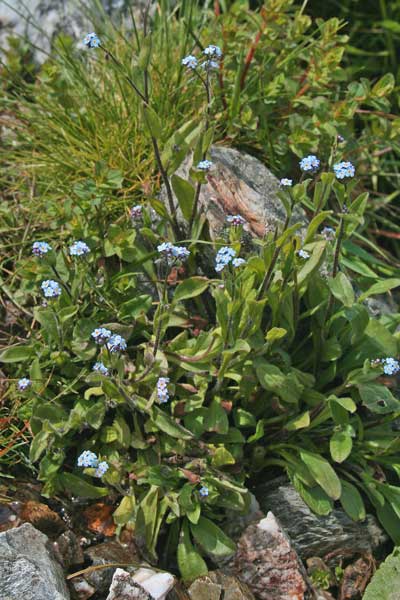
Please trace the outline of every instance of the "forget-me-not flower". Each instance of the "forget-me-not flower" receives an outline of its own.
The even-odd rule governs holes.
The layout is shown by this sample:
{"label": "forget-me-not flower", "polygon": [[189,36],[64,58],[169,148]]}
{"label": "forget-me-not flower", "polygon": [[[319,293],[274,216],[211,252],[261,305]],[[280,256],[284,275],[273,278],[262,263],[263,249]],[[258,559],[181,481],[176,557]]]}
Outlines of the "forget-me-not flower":
{"label": "forget-me-not flower", "polygon": [[19,379],[17,384],[20,391],[25,391],[29,386],[30,388],[31,383],[30,379],[29,379],[25,377],[20,379]]}
{"label": "forget-me-not flower", "polygon": [[213,167],[213,163],[211,161],[207,160],[202,160],[197,164],[196,168],[203,171],[208,171]]}
{"label": "forget-me-not flower", "polygon": [[97,344],[103,344],[107,342],[111,337],[112,336],[112,332],[108,329],[101,327],[100,328],[96,328],[91,334],[92,337]]}
{"label": "forget-me-not flower", "polygon": [[62,291],[61,287],[59,283],[53,280],[46,280],[41,283],[41,288],[45,297],[50,298],[55,298],[61,295]]}
{"label": "forget-me-not flower", "polygon": [[109,369],[101,362],[96,362],[93,366],[92,370],[106,376],[109,374]]}
{"label": "forget-me-not flower", "polygon": [[246,220],[240,215],[228,215],[226,219],[228,223],[229,223],[235,226],[238,226],[246,224]]}
{"label": "forget-me-not flower", "polygon": [[232,261],[232,263],[233,267],[237,268],[246,264],[246,260],[242,258],[234,258]]}
{"label": "forget-me-not flower", "polygon": [[160,377],[157,382],[157,396],[158,400],[160,403],[164,403],[168,401],[169,400],[168,385],[169,381],[170,383],[170,379],[166,377]]}
{"label": "forget-me-not flower", "polygon": [[220,59],[222,58],[222,51],[219,46],[218,46],[211,44],[203,50],[203,53],[207,58]]}
{"label": "forget-me-not flower", "polygon": [[355,168],[353,164],[351,162],[347,161],[342,161],[342,162],[335,164],[333,167],[334,172],[337,178],[340,179],[350,178],[354,177],[355,173]]}
{"label": "forget-me-not flower", "polygon": [[36,256],[41,257],[43,256],[52,250],[52,249],[51,245],[46,242],[43,242],[37,241],[33,243],[32,248],[32,253]]}
{"label": "forget-me-not flower", "polygon": [[399,361],[391,357],[386,358],[382,359],[383,369],[383,370],[386,375],[396,375],[400,370],[400,366]]}
{"label": "forget-me-not flower", "polygon": [[206,486],[202,486],[199,491],[200,496],[203,497],[207,497],[209,495],[209,491],[207,487]]}
{"label": "forget-me-not flower", "polygon": [[94,472],[95,477],[101,478],[107,471],[109,468],[109,466],[107,462],[105,461],[100,461],[102,462],[98,463],[95,473]]}
{"label": "forget-me-not flower", "polygon": [[77,460],[77,465],[80,467],[90,468],[91,467],[97,467],[99,462],[97,457],[96,454],[88,450],[86,450],[81,453]]}
{"label": "forget-me-not flower", "polygon": [[142,217],[142,213],[143,209],[142,205],[134,205],[130,210],[130,216],[132,220],[138,220]]}
{"label": "forget-me-not flower", "polygon": [[236,256],[236,251],[232,248],[224,246],[218,250],[216,257],[216,261],[215,270],[218,272],[222,271],[226,265],[228,265]]}
{"label": "forget-me-not flower", "polygon": [[89,48],[96,48],[100,46],[100,40],[96,33],[94,32],[93,32],[86,35],[83,41],[83,44],[87,46]]}
{"label": "forget-me-not flower", "polygon": [[107,348],[113,353],[126,350],[127,349],[127,345],[126,341],[121,335],[115,334],[109,338],[109,339],[106,344]]}
{"label": "forget-me-not flower", "polygon": [[306,251],[302,249],[300,249],[297,253],[300,258],[307,259],[310,257],[310,254]]}
{"label": "forget-me-not flower", "polygon": [[300,169],[305,172],[314,172],[319,169],[320,164],[320,160],[314,155],[310,155],[306,157],[305,157],[300,161],[299,166],[300,164]]}
{"label": "forget-me-not flower", "polygon": [[284,178],[282,178],[279,183],[280,187],[291,187],[293,183],[292,179]]}
{"label": "forget-me-not flower", "polygon": [[196,57],[192,55],[188,55],[182,59],[181,64],[189,69],[195,70],[198,65],[198,61]]}
{"label": "forget-me-not flower", "polygon": [[69,252],[70,256],[74,256],[78,257],[83,256],[89,253],[90,253],[90,249],[86,243],[82,241],[75,241],[69,248]]}

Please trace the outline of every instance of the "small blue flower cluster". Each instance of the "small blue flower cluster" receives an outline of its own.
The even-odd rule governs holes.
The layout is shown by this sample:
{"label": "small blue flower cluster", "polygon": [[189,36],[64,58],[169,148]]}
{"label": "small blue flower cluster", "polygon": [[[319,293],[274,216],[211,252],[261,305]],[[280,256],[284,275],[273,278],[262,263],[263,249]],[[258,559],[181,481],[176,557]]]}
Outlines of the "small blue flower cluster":
{"label": "small blue flower cluster", "polygon": [[291,187],[293,183],[292,179],[282,178],[279,183],[280,187]]}
{"label": "small blue flower cluster", "polygon": [[[214,45],[210,45],[203,50],[203,54],[205,58],[204,62],[200,64],[202,68],[209,71],[214,69],[218,69],[220,64],[219,62],[222,58],[222,52],[219,46]],[[182,59],[181,64],[187,68],[191,70],[196,70],[199,65],[199,60],[195,56],[190,54]]]}
{"label": "small blue flower cluster", "polygon": [[198,163],[196,168],[199,170],[207,172],[213,167],[213,165],[212,161],[207,160],[203,160]]}
{"label": "small blue flower cluster", "polygon": [[91,334],[97,344],[104,344],[110,339],[112,335],[111,331],[105,328],[101,327],[102,328],[96,328]]}
{"label": "small blue flower cluster", "polygon": [[114,353],[122,351],[124,351],[127,349],[127,345],[126,341],[121,335],[115,334],[114,334],[108,340],[106,345],[110,352]]}
{"label": "small blue flower cluster", "polygon": [[43,256],[52,250],[52,247],[47,242],[43,242],[37,241],[33,243],[32,249],[32,253],[36,256],[41,257]]}
{"label": "small blue flower cluster", "polygon": [[166,377],[160,377],[157,382],[157,393],[158,401],[161,403],[165,403],[169,400],[168,385],[169,381],[170,383],[170,379]]}
{"label": "small blue flower cluster", "polygon": [[321,231],[321,233],[327,241],[332,241],[335,239],[336,235],[335,231],[333,228],[329,227],[324,227]]}
{"label": "small blue flower cluster", "polygon": [[46,280],[42,282],[41,287],[43,293],[46,298],[55,298],[61,295],[62,291],[61,287],[59,283],[53,280]]}
{"label": "small blue flower cluster", "polygon": [[101,362],[96,362],[93,366],[92,370],[95,372],[97,372],[105,376],[108,376],[109,374],[109,369]]}
{"label": "small blue flower cluster", "polygon": [[181,64],[189,69],[195,70],[196,69],[198,65],[198,61],[196,57],[192,55],[188,55],[182,59]]}
{"label": "small blue flower cluster", "polygon": [[335,174],[338,179],[352,178],[355,174],[355,168],[353,164],[352,163],[347,161],[343,161],[334,165],[333,169]]}
{"label": "small blue flower cluster", "polygon": [[86,243],[82,241],[76,241],[70,246],[69,251],[70,256],[74,256],[78,257],[83,256],[89,253],[90,253],[90,249]]}
{"label": "small blue flower cluster", "polygon": [[180,246],[175,246],[169,242],[165,242],[157,246],[158,252],[168,258],[169,260],[174,259],[178,259],[183,260],[187,259],[191,252],[184,247]]}
{"label": "small blue flower cluster", "polygon": [[234,258],[232,261],[232,265],[236,268],[237,268],[246,264],[246,260],[242,258]]}
{"label": "small blue flower cluster", "polygon": [[86,35],[83,41],[83,44],[87,46],[89,48],[96,48],[100,46],[100,40],[96,33],[93,32]]}
{"label": "small blue flower cluster", "polygon": [[232,261],[236,256],[236,251],[229,247],[225,246],[219,249],[216,256],[216,264],[215,269],[218,273],[223,270],[225,266],[232,262]]}
{"label": "small blue flower cluster", "polygon": [[319,169],[320,164],[320,160],[314,155],[310,155],[306,157],[305,157],[300,161],[299,166],[300,164],[300,169],[305,172],[314,172]]}
{"label": "small blue flower cluster", "polygon": [[25,377],[20,379],[19,379],[17,384],[20,391],[25,391],[29,386],[30,388],[31,383],[30,379],[29,379]]}
{"label": "small blue flower cluster", "polygon": [[136,205],[132,207],[130,211],[130,216],[132,220],[138,220],[142,218],[142,209],[143,211],[142,205]]}
{"label": "small blue flower cluster", "polygon": [[391,357],[387,357],[389,358],[384,358],[381,362],[383,366],[383,370],[386,375],[396,375],[400,370],[400,366],[399,361]]}
{"label": "small blue flower cluster", "polygon": [[297,253],[300,258],[307,259],[310,257],[310,254],[306,251],[302,249],[300,249]]}
{"label": "small blue flower cluster", "polygon": [[240,215],[231,215],[227,216],[227,222],[235,226],[245,225],[246,224],[246,220]]}
{"label": "small blue flower cluster", "polygon": [[200,496],[203,497],[207,497],[209,494],[209,490],[206,486],[202,486],[199,491]]}
{"label": "small blue flower cluster", "polygon": [[108,462],[104,461],[99,462],[99,460],[96,454],[88,450],[81,453],[77,460],[77,464],[79,467],[90,468],[96,468],[95,474],[94,472],[95,477],[101,478],[105,474],[109,468]]}

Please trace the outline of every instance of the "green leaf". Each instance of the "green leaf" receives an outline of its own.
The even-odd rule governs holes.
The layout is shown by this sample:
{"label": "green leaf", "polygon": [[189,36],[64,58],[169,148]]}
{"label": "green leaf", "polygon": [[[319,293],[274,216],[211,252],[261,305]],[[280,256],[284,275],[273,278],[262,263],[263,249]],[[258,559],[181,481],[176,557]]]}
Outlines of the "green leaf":
{"label": "green leaf", "polygon": [[14,346],[10,346],[4,350],[0,354],[0,363],[6,363],[23,362],[29,360],[32,356],[33,351],[31,347],[24,345],[16,345]]}
{"label": "green leaf", "polygon": [[235,460],[231,453],[227,449],[223,447],[219,447],[214,453],[212,460],[212,465],[216,467],[220,467],[226,465],[235,464]]}
{"label": "green leaf", "polygon": [[222,557],[232,555],[236,549],[236,545],[214,522],[204,517],[201,516],[197,524],[191,524],[190,528],[193,536],[196,541],[207,554],[216,557]]}
{"label": "green leaf", "polygon": [[187,279],[180,283],[177,287],[173,298],[174,302],[180,301],[198,296],[204,292],[208,287],[210,282],[207,278],[199,276],[195,276]]}
{"label": "green leaf", "polygon": [[333,501],[324,491],[320,486],[307,486],[301,481],[297,475],[292,476],[293,485],[304,501],[310,507],[312,511],[319,515],[324,516],[329,515],[333,508]]}
{"label": "green leaf", "polygon": [[29,455],[30,459],[33,463],[38,461],[40,457],[45,451],[48,447],[49,439],[52,434],[48,431],[42,430],[38,434],[34,436],[33,440],[30,446]]}
{"label": "green leaf", "polygon": [[364,503],[362,498],[357,488],[352,484],[345,480],[341,480],[342,488],[342,493],[340,498],[340,502],[344,510],[353,520],[358,521],[363,521],[366,517],[366,513]]}
{"label": "green leaf", "polygon": [[400,402],[392,394],[389,389],[384,386],[377,383],[363,383],[358,385],[358,389],[363,403],[370,411],[374,413],[385,414],[398,411],[400,410]]}
{"label": "green leaf", "polygon": [[177,551],[177,560],[179,569],[183,580],[187,582],[207,574],[208,570],[205,562],[199,553],[195,549],[191,541],[188,522],[186,519],[183,523],[181,530],[180,538]]}
{"label": "green leaf", "polygon": [[395,600],[399,597],[400,579],[400,548],[395,548],[392,554],[388,556],[380,566],[378,570],[373,576],[364,593],[363,600]]}
{"label": "green leaf", "polygon": [[306,411],[298,415],[289,421],[284,427],[287,431],[293,431],[305,428],[309,426],[310,424],[310,411]]}
{"label": "green leaf", "polygon": [[226,411],[222,407],[218,401],[219,400],[213,400],[210,405],[207,411],[204,421],[204,426],[206,431],[213,431],[217,433],[224,434],[228,433],[229,427],[229,423]]}
{"label": "green leaf", "polygon": [[255,416],[251,413],[240,408],[234,410],[234,415],[235,425],[238,427],[255,427],[257,422]]}
{"label": "green leaf", "polygon": [[193,186],[186,180],[175,174],[171,178],[171,182],[173,190],[177,198],[180,208],[185,219],[188,221],[190,220],[192,214],[195,195],[195,190]]}
{"label": "green leaf", "polygon": [[163,126],[161,121],[157,114],[153,109],[146,105],[143,109],[145,120],[151,134],[151,136],[157,139],[161,139],[163,131]]}
{"label": "green leaf", "polygon": [[193,434],[188,430],[183,427],[172,418],[161,410],[156,407],[153,407],[153,415],[152,419],[157,427],[162,431],[167,434],[174,438],[188,440],[193,438]]}
{"label": "green leaf", "polygon": [[392,289],[396,288],[400,286],[400,278],[388,278],[378,282],[372,285],[367,291],[360,295],[357,301],[361,302],[372,295],[383,294],[387,292]]}
{"label": "green leaf", "polygon": [[374,85],[371,91],[372,95],[381,98],[386,96],[390,94],[393,90],[395,86],[395,79],[392,73],[387,73],[382,76],[380,80]]}
{"label": "green leaf", "polygon": [[124,496],[119,505],[117,509],[114,511],[113,516],[114,520],[117,525],[124,525],[134,517],[136,509],[136,503],[134,494],[129,496]]}
{"label": "green leaf", "polygon": [[277,327],[273,327],[273,328],[269,330],[266,334],[265,338],[267,342],[272,343],[281,339],[287,335],[287,330],[283,328]]}
{"label": "green leaf", "polygon": [[304,388],[304,386],[299,382],[294,373],[290,373],[286,375],[276,366],[265,362],[259,362],[255,369],[260,382],[264,389],[273,392],[277,395],[284,401],[290,403],[296,403],[299,399]]}
{"label": "green leaf", "polygon": [[335,432],[331,437],[330,442],[330,453],[332,458],[335,462],[340,463],[347,459],[351,452],[353,443],[350,431],[348,429],[344,429]]}
{"label": "green leaf", "polygon": [[59,476],[61,484],[62,484],[66,492],[80,497],[93,498],[93,499],[107,496],[109,492],[107,488],[94,486],[82,477],[69,473],[63,473]]}
{"label": "green leaf", "polygon": [[328,461],[324,459],[321,455],[309,452],[305,450],[300,450],[300,457],[316,481],[327,494],[331,498],[334,500],[338,500],[341,495],[341,483],[336,473]]}
{"label": "green leaf", "polygon": [[342,303],[345,307],[350,307],[354,304],[355,298],[354,291],[351,283],[343,272],[339,272],[334,279],[328,277],[328,285],[334,297]]}

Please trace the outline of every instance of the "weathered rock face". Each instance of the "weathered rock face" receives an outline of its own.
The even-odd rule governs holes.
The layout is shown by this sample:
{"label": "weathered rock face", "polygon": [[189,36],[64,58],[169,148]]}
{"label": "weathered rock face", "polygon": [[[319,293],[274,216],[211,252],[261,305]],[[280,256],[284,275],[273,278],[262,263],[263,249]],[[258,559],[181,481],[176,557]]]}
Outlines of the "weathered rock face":
{"label": "weathered rock face", "polygon": [[254,600],[254,596],[248,587],[242,583],[235,577],[225,574],[222,571],[218,570],[209,573],[205,576],[199,578],[192,583],[188,591],[190,600]]}
{"label": "weathered rock face", "polygon": [[280,478],[258,488],[256,494],[261,507],[264,512],[271,510],[276,516],[290,537],[302,560],[312,556],[327,557],[332,554],[336,560],[342,556],[350,556],[365,552],[374,553],[385,544],[388,538],[372,515],[368,515],[364,522],[356,522],[352,520],[340,509],[334,509],[329,516],[319,516],[313,513],[290,483],[284,478]]}
{"label": "weathered rock face", "polygon": [[262,600],[305,600],[309,597],[305,571],[297,556],[296,552],[292,547],[290,541],[273,514],[269,512],[267,516],[255,524],[250,525],[244,532],[238,542],[236,555],[224,569],[238,577],[243,583],[247,584],[256,597]]}
{"label": "weathered rock face", "polygon": [[0,534],[0,599],[5,600],[69,600],[70,596],[68,592],[61,567],[54,558],[49,548],[49,540],[45,535],[37,530],[30,524],[26,523],[19,527]]}
{"label": "weathered rock face", "polygon": [[[207,177],[209,183],[202,185],[199,201],[202,211],[206,214],[209,224],[211,237],[215,238],[226,223],[226,216],[239,214],[249,223],[243,228],[255,236],[262,237],[267,228],[274,228],[277,223],[283,223],[286,217],[283,205],[277,194],[279,190],[279,183],[276,177],[256,158],[232,148],[213,146],[211,150],[211,159],[214,165]],[[178,176],[187,179],[192,160],[190,156],[177,171]],[[303,221],[305,217],[300,208],[296,209],[292,221]],[[161,191],[161,198],[165,200],[165,192]]]}
{"label": "weathered rock face", "polygon": [[[78,40],[82,39],[87,32],[93,30],[93,25],[89,17],[84,15],[83,11],[79,9],[78,3],[62,0],[8,0],[8,6],[0,2],[0,41],[2,47],[9,35],[16,35],[25,37],[36,46],[46,52],[50,50],[51,42],[55,35],[62,33],[70,34]],[[146,0],[137,0],[133,3],[126,0],[102,0],[102,4],[106,12],[110,15],[124,14],[126,8],[131,5],[136,18],[140,21],[140,16],[143,9],[147,4]],[[35,49],[35,58],[40,62],[46,58],[46,54]]]}
{"label": "weathered rock face", "polygon": [[[85,552],[85,557],[90,560],[93,566],[118,563],[123,564],[128,564],[137,560],[137,557],[132,555],[128,550],[115,541],[109,541],[89,548]],[[84,577],[87,582],[100,594],[106,595],[108,593],[116,567],[111,567],[88,572]]]}

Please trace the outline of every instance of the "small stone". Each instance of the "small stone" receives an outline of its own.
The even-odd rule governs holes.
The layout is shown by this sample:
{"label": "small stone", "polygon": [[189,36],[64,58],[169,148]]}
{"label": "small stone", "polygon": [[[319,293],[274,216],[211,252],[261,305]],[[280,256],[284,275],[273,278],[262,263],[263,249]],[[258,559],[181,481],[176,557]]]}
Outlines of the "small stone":
{"label": "small stone", "polygon": [[0,534],[0,598],[6,600],[69,600],[70,597],[61,567],[52,554],[47,536],[36,529],[28,522],[19,527]]}
{"label": "small stone", "polygon": [[80,576],[75,578],[70,581],[70,585],[72,588],[77,599],[78,600],[87,600],[93,596],[96,592],[95,588],[90,585],[83,577]]}
{"label": "small stone", "polygon": [[53,541],[53,548],[57,559],[65,570],[67,570],[72,566],[81,565],[84,561],[84,557],[82,548],[78,539],[72,531],[68,530],[60,535],[54,543]]}
{"label": "small stone", "polygon": [[193,582],[188,590],[189,595],[192,600],[220,600],[221,596],[222,589],[221,585],[212,582],[212,581],[208,575],[199,578]]}
{"label": "small stone", "polygon": [[122,569],[118,569],[115,571],[107,600],[164,600],[174,584],[174,578],[171,574],[164,572],[157,572],[149,568],[139,568],[133,575]]}
{"label": "small stone", "polygon": [[[110,541],[88,548],[84,553],[85,557],[90,561],[93,566],[111,564],[129,564],[133,562],[139,562],[136,556],[132,555],[128,550],[115,541]],[[111,567],[87,572],[84,576],[87,582],[94,587],[97,593],[105,595],[108,593],[116,567]]]}
{"label": "small stone", "polygon": [[259,600],[305,600],[309,587],[306,581],[306,575],[295,551],[292,547],[289,539],[273,514],[269,512],[265,518],[247,528],[239,539],[236,553],[232,560],[224,569],[236,576],[249,587]]}

